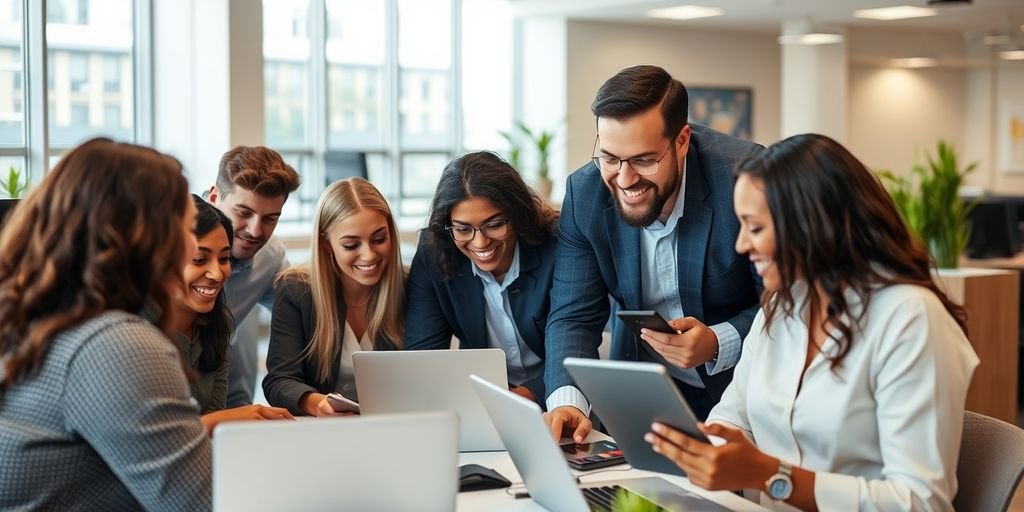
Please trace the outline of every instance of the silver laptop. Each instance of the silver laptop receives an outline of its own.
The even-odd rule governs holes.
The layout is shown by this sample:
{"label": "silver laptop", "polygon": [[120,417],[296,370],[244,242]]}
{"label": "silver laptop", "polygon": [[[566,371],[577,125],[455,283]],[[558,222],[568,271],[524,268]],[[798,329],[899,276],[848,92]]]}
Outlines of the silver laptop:
{"label": "silver laptop", "polygon": [[361,412],[365,416],[384,413],[400,413],[445,410],[455,411],[459,418],[459,451],[504,451],[504,446],[468,379],[469,374],[475,374],[503,388],[507,388],[507,375],[505,353],[500,349],[472,349],[468,350],[385,351],[366,351],[353,353],[353,362]]}
{"label": "silver laptop", "polygon": [[337,510],[425,510],[448,511],[454,510],[458,486],[457,419],[451,411],[429,413],[283,421],[235,422],[218,425],[213,440],[213,510],[254,512],[290,510],[316,511]]}
{"label": "silver laptop", "polygon": [[532,499],[551,511],[564,511],[613,510],[612,503],[620,492],[633,493],[670,511],[685,510],[701,510],[724,511],[728,509],[658,477],[646,477],[613,481],[604,481],[578,485],[561,450],[552,438],[549,427],[544,421],[538,405],[474,375],[470,377],[501,437]]}

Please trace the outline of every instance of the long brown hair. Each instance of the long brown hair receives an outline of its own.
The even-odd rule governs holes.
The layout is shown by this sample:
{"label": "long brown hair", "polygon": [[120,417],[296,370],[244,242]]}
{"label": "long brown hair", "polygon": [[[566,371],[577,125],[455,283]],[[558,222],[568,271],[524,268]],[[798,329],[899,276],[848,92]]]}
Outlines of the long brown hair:
{"label": "long brown hair", "polygon": [[327,382],[334,369],[334,356],[342,347],[345,319],[341,317],[337,301],[342,284],[334,255],[329,243],[325,243],[327,231],[335,224],[362,210],[376,211],[386,219],[393,250],[382,277],[371,292],[367,309],[367,337],[375,343],[381,338],[396,348],[401,348],[404,335],[405,273],[400,254],[399,233],[388,203],[372,183],[362,178],[355,177],[333,182],[322,194],[315,213],[311,247],[311,261],[309,267],[289,269],[282,273],[278,279],[295,279],[310,283],[312,302],[316,318],[313,335],[302,356],[316,362],[318,379]]}
{"label": "long brown hair", "polygon": [[[832,368],[839,366],[850,348],[874,290],[880,286],[907,284],[921,286],[933,292],[966,334],[966,313],[964,308],[952,302],[936,284],[931,271],[931,258],[923,243],[913,236],[899,215],[892,200],[877,177],[839,143],[823,135],[805,134],[790,137],[771,146],[765,151],[740,163],[736,171],[738,176],[747,175],[762,182],[775,229],[776,247],[774,258],[781,280],[780,290],[765,293],[762,299],[766,319],[765,331],[779,311],[790,317],[797,308],[791,289],[796,280],[805,280],[810,286],[807,305],[812,312],[820,311],[822,298],[813,289],[817,284],[828,299],[826,318],[820,319],[822,328],[838,343],[839,351],[829,357]],[[864,305],[859,316],[854,317],[844,293],[852,289]],[[832,326],[840,332],[837,339],[826,326]]]}
{"label": "long brown hair", "polygon": [[0,345],[6,375],[0,383],[0,392],[38,369],[57,333],[113,309],[139,313],[149,299],[160,313],[157,324],[168,333],[173,300],[168,284],[181,277],[184,246],[182,221],[189,195],[180,164],[174,159],[149,148],[95,138],[70,151],[12,213],[0,234]]}

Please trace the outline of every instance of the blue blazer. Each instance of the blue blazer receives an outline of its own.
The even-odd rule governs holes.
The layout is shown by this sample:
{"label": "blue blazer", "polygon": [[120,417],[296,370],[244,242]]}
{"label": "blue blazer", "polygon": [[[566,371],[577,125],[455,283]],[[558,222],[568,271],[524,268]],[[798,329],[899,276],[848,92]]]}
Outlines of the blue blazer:
{"label": "blue blazer", "polygon": [[[609,294],[622,309],[641,309],[640,229],[629,226],[621,218],[597,167],[591,162],[569,175],[560,220],[551,308],[547,329],[545,379],[549,393],[573,382],[563,366],[564,357],[597,357],[602,330],[610,314]],[[764,149],[759,145],[725,135],[700,125],[691,124],[692,133],[686,160],[684,212],[677,225],[678,286],[684,313],[710,325],[729,321],[744,338],[758,309],[761,282],[748,258],[734,251],[739,225],[733,209],[734,166],[742,160]],[[637,360],[642,341],[621,322],[614,321],[610,357],[619,360]],[[732,378],[732,369],[710,376],[700,364],[696,369],[715,403]]]}
{"label": "blue blazer", "polygon": [[[407,285],[406,330],[404,341],[405,350],[448,349],[453,334],[460,339],[460,348],[488,348],[488,342],[482,281],[474,275],[469,258],[462,258],[451,279],[446,279],[435,263],[435,249],[423,235],[412,263]],[[507,290],[515,324],[523,340],[542,361],[546,358],[544,338],[547,321],[557,238],[552,237],[540,247],[518,240],[520,255],[520,276]],[[524,384],[542,404],[545,395],[544,379],[540,376]]]}

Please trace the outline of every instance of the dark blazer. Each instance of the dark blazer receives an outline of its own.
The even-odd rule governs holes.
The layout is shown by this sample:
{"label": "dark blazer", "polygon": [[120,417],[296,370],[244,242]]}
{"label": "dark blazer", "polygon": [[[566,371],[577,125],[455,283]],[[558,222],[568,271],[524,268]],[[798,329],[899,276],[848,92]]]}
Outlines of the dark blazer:
{"label": "dark blazer", "polygon": [[[610,314],[609,294],[622,309],[641,309],[640,229],[629,226],[621,218],[596,165],[589,163],[569,176],[560,221],[551,309],[547,329],[547,354],[545,378],[549,392],[573,383],[562,364],[565,357],[597,357],[602,330]],[[684,313],[710,325],[729,321],[744,338],[758,308],[761,282],[747,257],[736,253],[734,247],[739,227],[733,208],[734,167],[739,161],[762,150],[761,146],[716,132],[704,126],[691,124],[692,133],[686,161],[684,212],[677,226],[678,286]],[[610,357],[619,360],[637,360],[641,341],[621,322],[615,321],[613,329]],[[700,364],[696,369],[715,403],[732,378],[732,369],[710,376]]]}
{"label": "dark blazer", "polygon": [[[270,405],[287,408],[294,414],[304,414],[299,408],[299,401],[306,393],[315,392],[326,394],[336,390],[341,353],[340,342],[333,355],[330,378],[326,381],[318,380],[315,362],[309,358],[303,358],[302,354],[311,340],[315,327],[315,316],[312,302],[311,287],[308,282],[297,278],[286,278],[275,290],[267,363],[268,373],[262,383],[265,396]],[[344,322],[346,306],[339,288],[337,299],[339,310],[339,318]],[[393,346],[383,338],[375,341],[375,350],[394,350]]]}
{"label": "dark blazer", "polygon": [[[404,347],[409,350],[449,348],[452,334],[459,338],[461,348],[488,348],[488,339],[485,317],[485,304],[482,281],[472,273],[472,264],[468,258],[461,259],[451,279],[446,279],[435,262],[435,248],[423,235],[412,263],[407,285],[406,330]],[[551,287],[557,238],[552,237],[540,247],[519,240],[520,262],[519,278],[507,289],[514,320],[520,335],[533,352],[544,361],[545,355],[544,337],[549,307],[549,291]],[[545,396],[544,379],[540,376],[524,384],[541,403]]]}

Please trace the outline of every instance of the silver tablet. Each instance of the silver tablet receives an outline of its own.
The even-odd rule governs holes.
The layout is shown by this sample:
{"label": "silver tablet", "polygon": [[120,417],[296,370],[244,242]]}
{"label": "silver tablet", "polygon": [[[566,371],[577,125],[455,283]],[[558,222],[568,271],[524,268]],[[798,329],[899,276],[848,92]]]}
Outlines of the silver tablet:
{"label": "silver tablet", "polygon": [[565,358],[564,365],[590,403],[610,434],[622,450],[628,463],[635,468],[677,475],[686,475],[676,464],[653,451],[651,445],[643,439],[655,421],[669,425],[695,438],[708,442],[707,438],[697,427],[698,420],[662,364],[651,363],[571,358]]}

